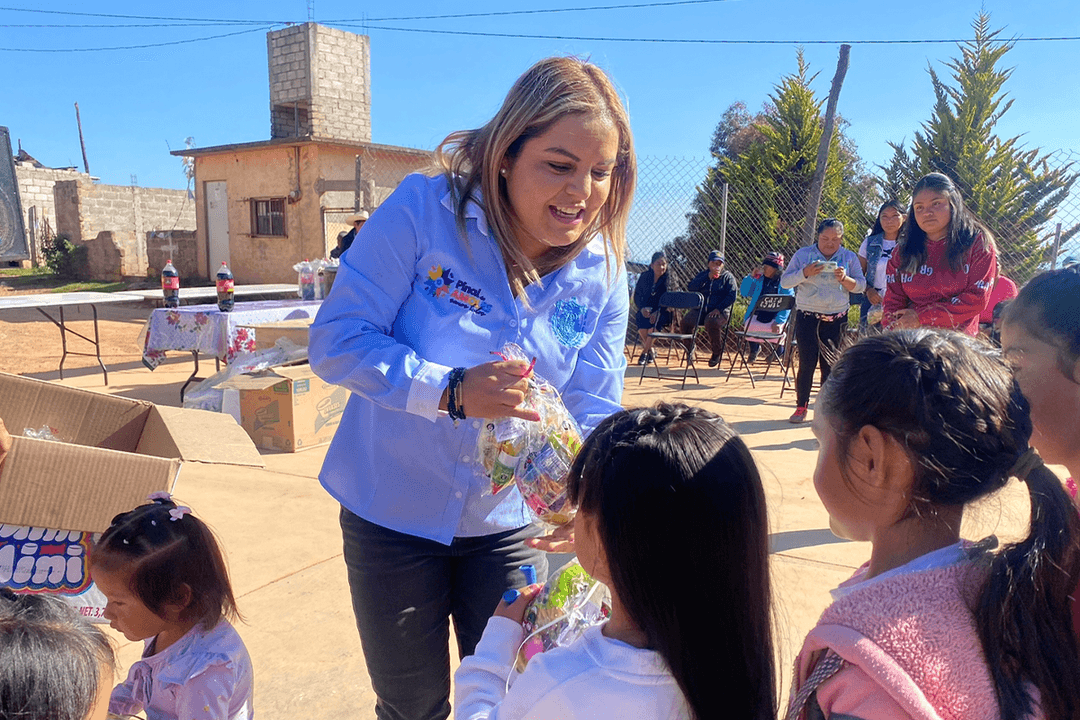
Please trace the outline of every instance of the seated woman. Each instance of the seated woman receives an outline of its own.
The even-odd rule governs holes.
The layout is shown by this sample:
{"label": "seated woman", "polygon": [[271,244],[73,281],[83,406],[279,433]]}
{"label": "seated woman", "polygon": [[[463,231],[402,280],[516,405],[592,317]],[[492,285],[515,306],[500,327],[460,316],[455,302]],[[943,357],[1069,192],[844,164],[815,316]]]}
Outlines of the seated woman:
{"label": "seated woman", "polygon": [[[794,290],[780,286],[780,277],[784,267],[784,255],[774,251],[766,254],[760,266],[752,274],[745,277],[740,286],[739,295],[750,298],[744,325],[746,330],[756,332],[770,332],[778,335],[782,333],[790,313],[788,310],[776,312],[764,310],[755,310],[759,296],[774,294],[794,295]],[[757,357],[762,343],[752,342],[748,362],[753,363]],[[784,350],[782,345],[778,349],[781,354]]]}
{"label": "seated woman", "polygon": [[659,300],[668,289],[667,260],[662,250],[653,254],[650,264],[650,269],[640,274],[633,295],[635,304],[638,308],[635,319],[643,349],[638,359],[638,364],[645,365],[654,359],[652,352],[653,339],[648,334],[652,329],[663,329],[671,323],[671,312],[660,308]]}

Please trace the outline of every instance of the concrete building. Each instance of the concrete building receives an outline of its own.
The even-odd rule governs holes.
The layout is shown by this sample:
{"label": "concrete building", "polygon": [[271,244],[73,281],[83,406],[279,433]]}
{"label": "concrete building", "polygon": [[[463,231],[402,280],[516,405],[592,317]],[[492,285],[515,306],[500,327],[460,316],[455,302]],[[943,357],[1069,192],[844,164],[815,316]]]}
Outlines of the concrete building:
{"label": "concrete building", "polygon": [[210,277],[222,261],[228,261],[239,283],[295,282],[294,265],[302,260],[324,257],[335,244],[338,232],[348,228],[346,217],[356,210],[373,211],[407,174],[428,167],[431,153],[421,150],[371,143],[369,38],[308,22],[267,34],[270,97],[271,139],[264,141],[174,151],[173,155],[193,157],[195,163],[196,211],[196,269],[177,268],[184,274]]}
{"label": "concrete building", "polygon": [[98,184],[95,178],[74,168],[47,168],[23,152],[15,158],[15,168],[31,259],[34,264],[43,264],[40,244],[43,236],[64,235],[75,244],[88,246],[86,276],[100,280],[118,280],[123,277],[156,275],[169,257],[194,259],[195,205],[184,190]]}

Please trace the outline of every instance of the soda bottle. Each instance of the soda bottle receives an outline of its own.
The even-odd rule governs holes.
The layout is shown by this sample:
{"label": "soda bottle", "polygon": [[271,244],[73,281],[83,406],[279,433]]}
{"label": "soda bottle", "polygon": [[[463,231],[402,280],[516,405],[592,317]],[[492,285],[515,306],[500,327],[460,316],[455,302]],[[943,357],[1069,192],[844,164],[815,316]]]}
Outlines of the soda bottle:
{"label": "soda bottle", "polygon": [[165,307],[172,308],[176,308],[180,306],[179,289],[179,278],[178,273],[170,258],[161,273],[161,280]]}
{"label": "soda bottle", "polygon": [[300,295],[302,300],[315,300],[315,282],[316,278],[314,270],[310,262],[306,260],[301,264],[299,272],[299,277]]}
{"label": "soda bottle", "polygon": [[219,311],[224,312],[230,312],[234,307],[234,296],[235,288],[233,275],[226,262],[223,261],[218,271],[216,280],[217,302]]}

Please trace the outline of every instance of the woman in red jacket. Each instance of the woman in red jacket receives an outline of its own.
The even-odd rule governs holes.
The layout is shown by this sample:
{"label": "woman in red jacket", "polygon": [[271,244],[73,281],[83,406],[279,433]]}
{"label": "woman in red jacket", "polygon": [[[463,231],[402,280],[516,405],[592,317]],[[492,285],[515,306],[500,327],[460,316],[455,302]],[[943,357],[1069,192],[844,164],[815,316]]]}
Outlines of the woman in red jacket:
{"label": "woman in red jacket", "polygon": [[958,188],[950,178],[940,173],[932,173],[919,180],[914,189],[912,203],[901,239],[889,262],[887,274],[887,290],[883,306],[886,326],[893,329],[927,326],[958,330],[974,336],[978,333],[978,322],[997,274],[996,248],[989,230],[965,207]]}

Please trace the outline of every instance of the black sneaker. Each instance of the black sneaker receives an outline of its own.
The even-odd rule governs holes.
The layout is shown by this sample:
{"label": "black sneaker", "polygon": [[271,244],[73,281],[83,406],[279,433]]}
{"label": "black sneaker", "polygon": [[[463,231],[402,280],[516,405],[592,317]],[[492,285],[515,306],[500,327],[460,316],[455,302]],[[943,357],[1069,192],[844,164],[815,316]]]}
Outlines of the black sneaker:
{"label": "black sneaker", "polygon": [[708,367],[715,367],[719,364],[720,360],[720,356],[718,354],[714,354],[709,357],[708,363]]}
{"label": "black sneaker", "polygon": [[747,361],[748,364],[752,364],[756,362],[760,349],[760,348],[756,343],[751,350],[748,356]]}
{"label": "black sneaker", "polygon": [[651,353],[642,352],[639,356],[637,364],[641,365],[645,365],[649,363],[648,356]]}

